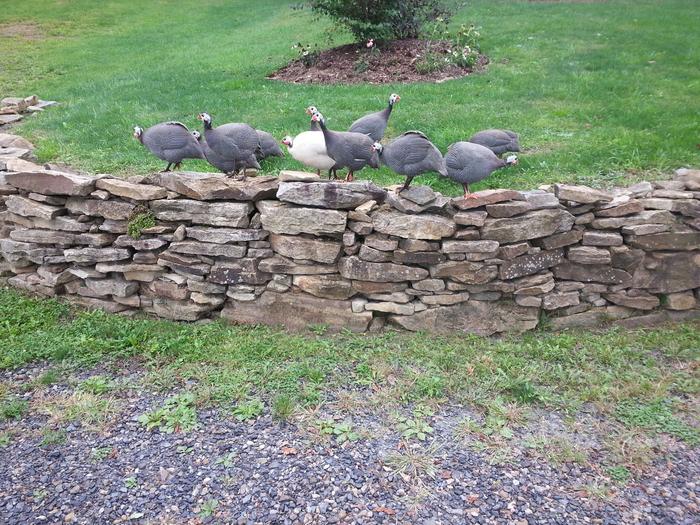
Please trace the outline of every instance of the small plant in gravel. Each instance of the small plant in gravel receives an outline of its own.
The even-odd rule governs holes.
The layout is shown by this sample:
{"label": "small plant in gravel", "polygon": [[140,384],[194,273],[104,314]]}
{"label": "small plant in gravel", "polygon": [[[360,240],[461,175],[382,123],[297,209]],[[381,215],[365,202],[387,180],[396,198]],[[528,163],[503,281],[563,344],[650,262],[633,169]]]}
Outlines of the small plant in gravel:
{"label": "small plant in gravel", "polygon": [[419,446],[403,446],[401,451],[389,454],[383,460],[384,464],[388,467],[396,474],[400,476],[406,481],[415,481],[424,476],[434,478],[437,472],[436,461],[436,456],[439,449],[437,445],[434,444],[426,448]]}
{"label": "small plant in gravel", "polygon": [[240,421],[244,421],[256,418],[262,414],[264,408],[264,404],[262,400],[258,398],[252,398],[245,401],[239,402],[236,407],[232,410],[233,415]]}
{"label": "small plant in gravel", "polygon": [[397,428],[403,437],[407,439],[415,438],[421,441],[425,441],[429,434],[433,433],[434,429],[426,422],[422,418],[416,417],[410,418],[399,415],[398,420]]}
{"label": "small plant in gravel", "polygon": [[352,422],[348,420],[340,422],[338,422],[332,419],[327,419],[323,420],[318,420],[317,425],[321,434],[334,436],[336,440],[339,444],[350,441],[355,441],[360,439],[360,435],[354,431]]}
{"label": "small plant in gravel", "polygon": [[294,402],[290,396],[283,394],[277,396],[274,400],[272,406],[272,414],[273,418],[282,421],[287,421],[291,416],[294,411]]}
{"label": "small plant in gravel", "polygon": [[186,455],[192,454],[194,451],[194,447],[190,446],[181,445],[176,448],[176,452],[179,454]]}
{"label": "small plant in gravel", "polygon": [[218,508],[219,504],[218,500],[214,499],[210,499],[203,503],[198,514],[200,518],[204,519],[209,517],[213,515],[217,508]]}
{"label": "small plant in gravel", "polygon": [[18,419],[28,410],[28,403],[26,400],[15,398],[11,398],[0,401],[0,421]]}
{"label": "small plant in gravel", "polygon": [[149,211],[142,211],[142,212],[134,214],[130,220],[127,227],[127,232],[129,236],[135,239],[139,239],[141,237],[143,230],[154,227],[156,224],[155,216]]}
{"label": "small plant in gravel", "polygon": [[614,482],[621,484],[625,484],[631,479],[631,474],[628,468],[624,466],[620,465],[611,466],[606,469],[607,473]]}
{"label": "small plant in gravel", "polygon": [[124,486],[128,489],[133,489],[137,487],[138,487],[138,480],[134,477],[128,477],[124,479]]}
{"label": "small plant in gravel", "polygon": [[84,380],[79,384],[78,388],[83,391],[96,395],[101,395],[108,392],[114,388],[114,384],[109,377],[99,375],[92,376]]}
{"label": "small plant in gravel", "polygon": [[110,447],[97,447],[92,450],[91,455],[91,459],[96,462],[99,462],[104,460],[112,454],[114,448]]}
{"label": "small plant in gravel", "polygon": [[8,432],[0,432],[0,448],[2,448],[8,446],[11,442],[11,434]]}
{"label": "small plant in gravel", "polygon": [[221,457],[216,460],[216,464],[221,465],[226,468],[230,468],[234,465],[236,457],[235,452],[231,452]]}
{"label": "small plant in gravel", "polygon": [[194,394],[187,392],[172,397],[166,400],[162,408],[141,415],[138,419],[149,431],[157,428],[164,433],[185,432],[195,429],[198,425]]}
{"label": "small plant in gravel", "polygon": [[58,371],[54,369],[50,369],[41,375],[37,380],[38,385],[47,386],[57,383],[60,379],[60,375]]}
{"label": "small plant in gravel", "polygon": [[67,434],[65,430],[61,429],[56,430],[47,428],[42,431],[42,438],[40,442],[40,446],[45,446],[60,445],[65,443],[67,439]]}
{"label": "small plant in gravel", "polygon": [[37,503],[41,503],[46,497],[48,495],[48,491],[44,489],[38,489],[33,491],[32,495],[32,499]]}
{"label": "small plant in gravel", "polygon": [[643,404],[631,400],[620,403],[615,412],[616,418],[628,427],[638,427],[656,432],[669,434],[693,446],[700,444],[700,430],[691,426],[675,416],[671,410],[670,403],[661,400]]}

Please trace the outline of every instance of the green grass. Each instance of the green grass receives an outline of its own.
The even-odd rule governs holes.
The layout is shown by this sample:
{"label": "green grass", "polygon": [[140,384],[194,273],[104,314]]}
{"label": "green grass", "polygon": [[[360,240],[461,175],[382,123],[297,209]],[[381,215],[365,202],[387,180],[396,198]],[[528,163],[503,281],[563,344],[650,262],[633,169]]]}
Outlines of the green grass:
{"label": "green grass", "polygon": [[[0,370],[42,360],[57,362],[66,367],[88,367],[129,358],[141,362],[147,372],[144,387],[153,388],[149,377],[170,377],[163,391],[174,391],[186,384],[190,390],[147,417],[152,426],[180,426],[184,420],[196,424],[195,403],[228,406],[242,419],[256,416],[260,408],[257,399],[263,399],[276,419],[288,419],[297,407],[316,407],[334,391],[368,390],[378,404],[387,407],[434,405],[449,399],[477,407],[499,424],[521,419],[525,407],[534,405],[572,412],[591,402],[628,424],[691,439],[694,431],[676,419],[678,399],[699,394],[700,382],[694,370],[700,355],[700,331],[697,323],[643,331],[608,330],[599,332],[534,333],[497,339],[466,335],[444,336],[390,332],[379,335],[340,334],[336,335],[291,334],[269,327],[236,326],[218,322],[202,325],[188,325],[159,320],[125,318],[104,313],[75,310],[55,300],[36,300],[9,289],[0,289]],[[102,391],[95,379],[80,384],[84,397],[89,391],[96,404]],[[10,406],[4,417],[18,417]]]}
{"label": "green grass", "polygon": [[[281,137],[304,130],[309,126],[303,108],[313,103],[324,112],[332,128],[345,129],[357,116],[383,107],[390,91],[400,92],[402,100],[390,122],[389,136],[419,127],[444,151],[449,144],[487,127],[505,127],[520,131],[525,149],[518,167],[500,172],[477,186],[528,188],[554,181],[573,181],[601,185],[627,182],[682,166],[700,164],[700,151],[696,146],[700,132],[700,17],[695,0],[614,0],[607,2],[542,2],[474,0],[456,17],[452,26],[471,21],[482,27],[482,48],[493,61],[485,73],[440,84],[333,86],[288,85],[264,77],[294,57],[293,42],[324,43],[327,22],[315,22],[308,9],[292,10],[284,0],[261,0],[253,6],[242,0],[220,0],[98,3],[87,0],[48,3],[38,0],[4,1],[0,35],[12,24],[33,24],[37,39],[0,36],[0,51],[3,57],[0,94],[34,94],[63,103],[20,126],[20,131],[38,143],[40,160],[61,160],[94,172],[141,173],[164,167],[131,138],[132,126],[177,119],[194,128],[198,111],[209,111],[218,123],[243,120]],[[364,170],[360,176],[382,183],[399,182],[400,178],[384,170]],[[429,175],[419,180],[449,194],[459,194],[458,186]],[[266,171],[298,167],[290,157],[265,163]],[[186,169],[208,170],[202,161],[188,161]],[[348,40],[341,34],[335,44]]]}

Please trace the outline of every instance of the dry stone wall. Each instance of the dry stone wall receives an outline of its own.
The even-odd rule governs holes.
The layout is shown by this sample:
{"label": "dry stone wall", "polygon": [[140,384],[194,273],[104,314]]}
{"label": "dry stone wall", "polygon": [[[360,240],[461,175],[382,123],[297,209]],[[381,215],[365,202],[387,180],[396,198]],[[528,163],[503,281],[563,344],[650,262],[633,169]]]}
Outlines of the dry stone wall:
{"label": "dry stone wall", "polygon": [[[365,181],[347,183],[320,181],[315,175],[283,171],[279,177],[256,177],[240,183],[218,174],[179,172],[123,179],[41,167],[22,159],[5,157],[0,153],[0,270],[12,286],[45,296],[62,296],[79,305],[127,314],[145,312],[168,319],[192,321],[219,316],[232,322],[280,324],[297,331],[314,324],[360,332],[391,326],[411,330],[487,334],[534,329],[544,318],[555,329],[613,322],[632,327],[700,316],[700,171],[680,170],[673,181],[645,182],[609,191],[562,184],[534,191],[491,190],[479,192],[471,199],[449,199],[423,185],[398,194]],[[131,237],[128,232],[135,217],[153,217],[153,224]]]}

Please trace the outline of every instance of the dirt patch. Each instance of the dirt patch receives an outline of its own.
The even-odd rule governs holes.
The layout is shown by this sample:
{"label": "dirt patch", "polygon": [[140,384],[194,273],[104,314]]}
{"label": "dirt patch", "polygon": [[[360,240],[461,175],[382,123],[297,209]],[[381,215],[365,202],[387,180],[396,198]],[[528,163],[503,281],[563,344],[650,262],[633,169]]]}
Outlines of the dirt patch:
{"label": "dirt patch", "polygon": [[30,40],[38,40],[44,38],[44,33],[38,24],[31,23],[13,23],[9,24],[0,24],[0,37],[19,38]]}
{"label": "dirt patch", "polygon": [[[426,71],[422,68],[428,48],[426,40],[408,39],[388,43],[378,52],[370,53],[363,44],[349,44],[320,52],[315,60],[296,60],[272,74],[267,78],[296,83],[331,84],[342,83],[346,84],[363,83],[378,84],[400,82],[438,82],[466,76],[484,69],[490,60],[484,55],[480,55],[473,67],[461,67],[447,63],[438,71]],[[449,42],[431,42],[430,51],[434,62],[444,63],[450,48]]]}

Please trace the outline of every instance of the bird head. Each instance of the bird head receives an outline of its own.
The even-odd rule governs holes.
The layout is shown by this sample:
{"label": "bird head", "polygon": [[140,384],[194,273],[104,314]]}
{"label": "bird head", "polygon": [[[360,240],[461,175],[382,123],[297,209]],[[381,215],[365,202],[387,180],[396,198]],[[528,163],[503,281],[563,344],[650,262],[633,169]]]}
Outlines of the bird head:
{"label": "bird head", "polygon": [[379,154],[381,154],[383,150],[383,145],[379,142],[375,142],[371,145],[371,149]]}
{"label": "bird head", "polygon": [[506,165],[511,166],[517,165],[519,161],[518,162],[518,157],[515,155],[509,155],[506,159],[505,161]]}
{"label": "bird head", "polygon": [[206,124],[211,124],[212,119],[210,115],[205,112],[203,112],[198,114],[197,119],[205,123]]}
{"label": "bird head", "polygon": [[306,110],[305,110],[308,115],[313,115],[313,114],[318,112],[318,110],[314,105],[307,107]]}
{"label": "bird head", "polygon": [[198,141],[199,141],[201,137],[201,133],[199,131],[195,130],[194,129],[191,133],[194,138]]}
{"label": "bird head", "polygon": [[313,113],[311,119],[312,121],[321,123],[324,122],[324,118],[322,114],[320,112],[316,111],[317,112]]}
{"label": "bird head", "polygon": [[289,148],[292,147],[293,147],[293,139],[291,136],[287,135],[282,139],[281,143]]}
{"label": "bird head", "polygon": [[394,93],[390,95],[389,100],[389,104],[393,106],[393,105],[399,101],[400,101],[401,97],[398,94]]}
{"label": "bird head", "polygon": [[135,126],[133,129],[133,137],[138,140],[142,140],[141,139],[143,133],[143,129],[139,126]]}

